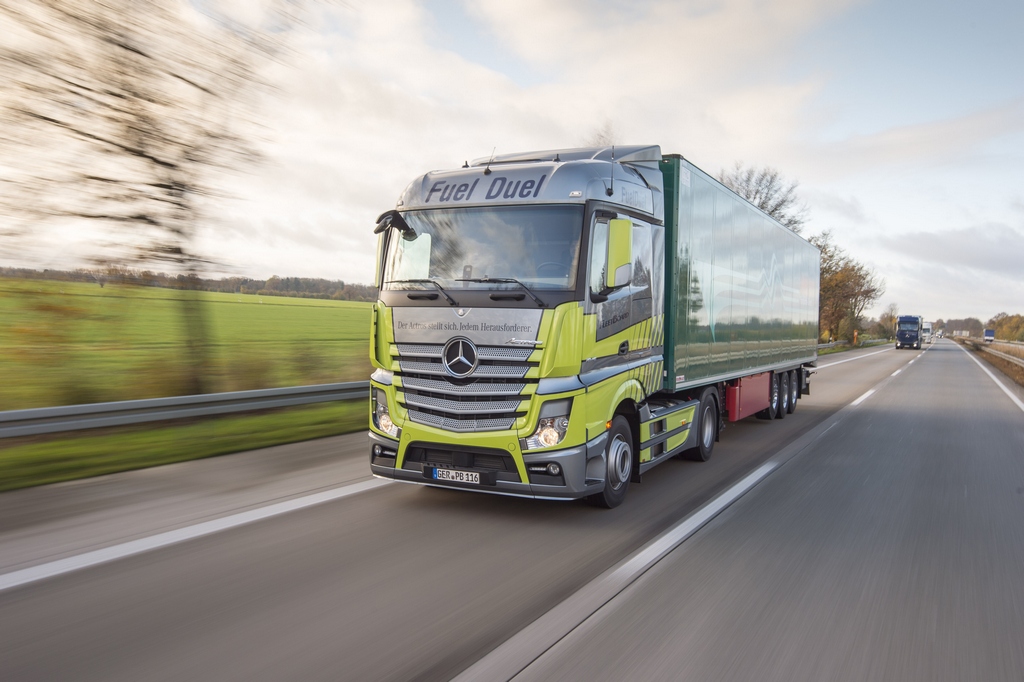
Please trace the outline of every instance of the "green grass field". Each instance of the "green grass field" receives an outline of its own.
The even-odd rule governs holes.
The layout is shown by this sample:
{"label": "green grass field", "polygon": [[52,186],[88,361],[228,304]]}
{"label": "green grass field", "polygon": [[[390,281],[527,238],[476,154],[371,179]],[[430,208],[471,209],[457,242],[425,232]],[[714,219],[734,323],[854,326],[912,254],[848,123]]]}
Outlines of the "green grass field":
{"label": "green grass field", "polygon": [[168,289],[0,278],[0,410],[178,395],[183,392],[186,356],[182,296],[200,296],[207,323],[211,362],[207,390],[213,392],[367,379],[371,370],[367,356],[370,304],[353,302],[201,292],[195,294]]}

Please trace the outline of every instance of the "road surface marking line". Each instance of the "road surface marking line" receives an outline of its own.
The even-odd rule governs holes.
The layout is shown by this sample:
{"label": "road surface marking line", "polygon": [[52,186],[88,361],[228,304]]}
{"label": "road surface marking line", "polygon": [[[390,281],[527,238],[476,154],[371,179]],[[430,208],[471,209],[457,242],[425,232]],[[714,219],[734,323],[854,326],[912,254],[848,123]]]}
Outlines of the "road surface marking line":
{"label": "road surface marking line", "polygon": [[889,376],[895,376],[902,372],[903,371],[902,369],[898,369]]}
{"label": "road surface marking line", "polygon": [[986,367],[976,358],[972,355],[964,348],[958,344],[958,347],[986,373],[1009,398],[1024,412],[1024,401],[1022,401],[1015,395]]}
{"label": "road surface marking line", "polygon": [[855,400],[849,405],[856,406],[860,404],[874,393],[876,389],[873,388],[869,390]]}
{"label": "road surface marking line", "polygon": [[883,350],[870,353],[860,356],[854,358],[850,358],[834,362],[817,367],[817,369],[821,369],[865,358],[885,352],[889,351],[894,349],[891,347]]}
{"label": "road surface marking line", "polygon": [[325,491],[173,530],[26,568],[0,575],[0,592],[27,584],[165,547],[305,508],[329,502],[388,484],[387,480],[373,479]]}
{"label": "road surface marking line", "polygon": [[634,554],[581,588],[482,658],[454,679],[458,681],[489,679],[510,679],[524,670],[540,656],[582,623],[693,534],[741,497],[778,467],[779,463],[770,461],[762,465],[692,514],[685,518]]}

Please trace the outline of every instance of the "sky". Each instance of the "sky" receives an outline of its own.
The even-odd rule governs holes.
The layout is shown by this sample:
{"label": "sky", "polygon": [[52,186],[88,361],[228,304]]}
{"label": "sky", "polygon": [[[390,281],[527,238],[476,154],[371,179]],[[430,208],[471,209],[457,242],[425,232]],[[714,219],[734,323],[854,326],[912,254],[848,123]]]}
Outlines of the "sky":
{"label": "sky", "polygon": [[999,312],[1024,313],[1024,44],[1024,4],[1018,0],[885,0],[340,0],[317,8],[305,28],[294,35],[290,56],[268,75],[276,88],[263,105],[265,163],[229,179],[232,199],[215,206],[219,221],[201,245],[225,274],[311,276],[367,283],[373,281],[375,216],[392,207],[410,180],[428,170],[461,166],[464,160],[499,153],[583,146],[600,130],[609,131],[617,144],[659,144],[665,153],[679,153],[713,175],[736,164],[773,166],[798,183],[810,213],[804,236],[830,229],[839,245],[885,280],[886,292],[867,313],[874,316],[889,302],[926,319],[972,317],[986,320]]}

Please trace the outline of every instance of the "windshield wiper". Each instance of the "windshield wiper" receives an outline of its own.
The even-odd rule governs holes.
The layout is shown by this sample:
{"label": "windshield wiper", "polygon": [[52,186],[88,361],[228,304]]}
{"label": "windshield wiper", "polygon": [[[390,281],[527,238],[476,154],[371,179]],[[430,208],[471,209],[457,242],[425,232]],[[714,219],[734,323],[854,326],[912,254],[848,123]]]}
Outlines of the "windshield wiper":
{"label": "windshield wiper", "polygon": [[547,306],[540,298],[536,296],[532,290],[519,280],[514,278],[492,278],[487,276],[480,278],[468,278],[456,279],[455,281],[471,282],[478,283],[514,283],[518,285],[541,307]]}
{"label": "windshield wiper", "polygon": [[436,287],[438,290],[452,306],[459,305],[445,290],[438,282],[432,279],[404,279],[402,280],[394,280],[386,282],[386,284],[411,283],[422,284],[430,284]]}

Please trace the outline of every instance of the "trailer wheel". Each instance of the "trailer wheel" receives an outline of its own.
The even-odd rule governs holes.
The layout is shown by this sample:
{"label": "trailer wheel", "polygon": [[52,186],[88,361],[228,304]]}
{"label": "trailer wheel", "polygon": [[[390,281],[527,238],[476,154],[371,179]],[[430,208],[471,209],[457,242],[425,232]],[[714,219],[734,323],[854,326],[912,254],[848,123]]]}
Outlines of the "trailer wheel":
{"label": "trailer wheel", "polygon": [[789,405],[791,396],[790,387],[790,380],[788,372],[784,372],[779,375],[779,403],[776,412],[776,419],[783,419],[789,411]]}
{"label": "trailer wheel", "polygon": [[685,458],[694,461],[707,461],[711,458],[717,436],[718,420],[718,409],[715,397],[716,390],[708,387],[702,394],[700,404],[697,411],[694,427],[696,428],[697,446],[685,452]]}
{"label": "trailer wheel", "polygon": [[797,401],[800,395],[800,376],[801,370],[794,370],[789,373],[790,393],[790,397],[788,409],[788,413],[793,414],[797,406]]}
{"label": "trailer wheel", "polygon": [[769,407],[761,411],[756,414],[757,418],[767,420],[775,419],[776,417],[779,404],[779,376],[773,373],[770,382],[770,402]]}
{"label": "trailer wheel", "polygon": [[631,478],[633,463],[633,439],[628,421],[620,414],[613,419],[605,452],[606,469],[604,490],[587,498],[588,502],[600,507],[611,509],[620,505],[625,498]]}

